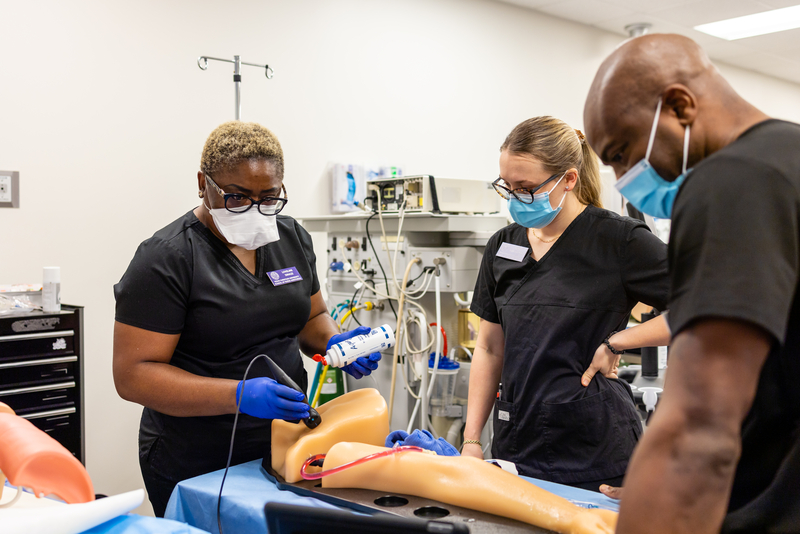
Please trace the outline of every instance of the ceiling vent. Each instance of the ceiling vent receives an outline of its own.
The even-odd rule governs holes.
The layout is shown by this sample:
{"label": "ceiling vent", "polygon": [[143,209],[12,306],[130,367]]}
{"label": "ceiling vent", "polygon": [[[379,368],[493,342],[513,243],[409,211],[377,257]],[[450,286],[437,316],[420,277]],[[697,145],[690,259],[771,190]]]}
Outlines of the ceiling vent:
{"label": "ceiling vent", "polygon": [[630,38],[641,36],[650,33],[650,29],[652,28],[652,24],[644,22],[639,23],[635,23],[624,26],[624,29],[628,34]]}

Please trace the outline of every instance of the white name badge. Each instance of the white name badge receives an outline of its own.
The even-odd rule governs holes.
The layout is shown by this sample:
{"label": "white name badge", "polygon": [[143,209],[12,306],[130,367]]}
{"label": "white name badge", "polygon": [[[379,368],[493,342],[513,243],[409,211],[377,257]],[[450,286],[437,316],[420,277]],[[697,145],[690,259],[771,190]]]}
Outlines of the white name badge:
{"label": "white name badge", "polygon": [[505,421],[510,421],[510,415],[508,411],[500,410],[498,410],[498,419]]}
{"label": "white name badge", "polygon": [[529,248],[520,246],[505,242],[503,242],[497,252],[495,256],[519,262],[523,261],[529,253]]}

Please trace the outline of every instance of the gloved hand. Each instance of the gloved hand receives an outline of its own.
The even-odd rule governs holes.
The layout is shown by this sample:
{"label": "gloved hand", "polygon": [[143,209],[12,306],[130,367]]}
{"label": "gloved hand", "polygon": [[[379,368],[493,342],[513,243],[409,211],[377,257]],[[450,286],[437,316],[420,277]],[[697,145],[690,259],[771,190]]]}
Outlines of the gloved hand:
{"label": "gloved hand", "polygon": [[[373,353],[366,357],[359,357],[353,362],[343,367],[342,370],[346,372],[357,379],[372,374],[370,373],[378,368],[378,363],[381,359],[381,353]],[[371,328],[364,326],[360,326],[355,329],[350,331],[332,336],[327,344],[326,351],[330,349],[333,345],[356,336],[367,334],[371,331]]]}
{"label": "gloved hand", "polygon": [[[309,418],[309,405],[303,402],[304,395],[293,389],[278,383],[273,378],[257,377],[240,382],[237,387],[236,401],[238,405],[241,394],[240,411],[251,416],[266,419],[299,420]],[[244,383],[244,393],[242,396],[242,387]]]}
{"label": "gloved hand", "polygon": [[406,432],[402,430],[397,430],[392,432],[386,437],[385,447],[404,446],[416,446],[436,452],[439,456],[460,456],[458,450],[443,438],[439,438],[435,440],[429,431],[416,429],[410,435]]}

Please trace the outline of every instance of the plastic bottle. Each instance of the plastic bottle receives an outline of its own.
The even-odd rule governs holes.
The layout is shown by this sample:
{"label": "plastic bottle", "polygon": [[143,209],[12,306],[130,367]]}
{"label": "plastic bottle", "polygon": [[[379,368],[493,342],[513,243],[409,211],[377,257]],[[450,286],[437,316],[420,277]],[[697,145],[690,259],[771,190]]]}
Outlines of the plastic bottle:
{"label": "plastic bottle", "polygon": [[58,312],[61,310],[60,291],[60,267],[43,267],[42,310],[43,312],[48,313]]}
{"label": "plastic bottle", "polygon": [[395,343],[395,339],[394,332],[388,324],[386,324],[374,329],[370,333],[354,337],[336,344],[329,349],[322,361],[329,366],[341,368],[351,363],[360,357],[367,356],[372,353],[380,352],[393,347]]}

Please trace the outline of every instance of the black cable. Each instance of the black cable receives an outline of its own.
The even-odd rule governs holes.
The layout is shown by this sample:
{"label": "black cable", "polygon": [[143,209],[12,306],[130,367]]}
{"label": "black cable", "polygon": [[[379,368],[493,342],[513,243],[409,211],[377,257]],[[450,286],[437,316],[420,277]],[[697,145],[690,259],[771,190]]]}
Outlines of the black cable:
{"label": "black cable", "polygon": [[355,312],[355,307],[356,305],[355,298],[360,288],[361,287],[357,287],[350,302],[351,316],[356,322],[359,326],[363,326],[360,322],[356,317]]}
{"label": "black cable", "polygon": [[412,285],[424,275],[427,272],[424,268],[419,275],[415,278],[407,281],[406,288],[410,287]]}
{"label": "black cable", "polygon": [[[369,230],[369,224],[372,219],[377,215],[377,212],[373,212],[368,218],[366,222],[365,228],[368,241],[375,257],[384,279],[386,285],[387,295],[389,295],[390,291],[387,277],[384,269],[380,260],[379,256],[374,247]],[[396,311],[393,306],[391,298],[388,299],[389,306],[395,316],[395,320],[397,320],[397,315]]]}
{"label": "black cable", "polygon": [[225,480],[231,463],[234,444],[235,432],[237,425],[241,402],[244,395],[244,390],[247,377],[252,366],[255,361],[266,356],[267,355],[261,354],[253,358],[246,369],[242,380],[241,393],[240,393],[234,420],[231,437],[229,452],[225,470],[221,482],[217,505],[217,518],[219,533],[223,534],[223,530],[221,524],[220,510],[221,498]]}

